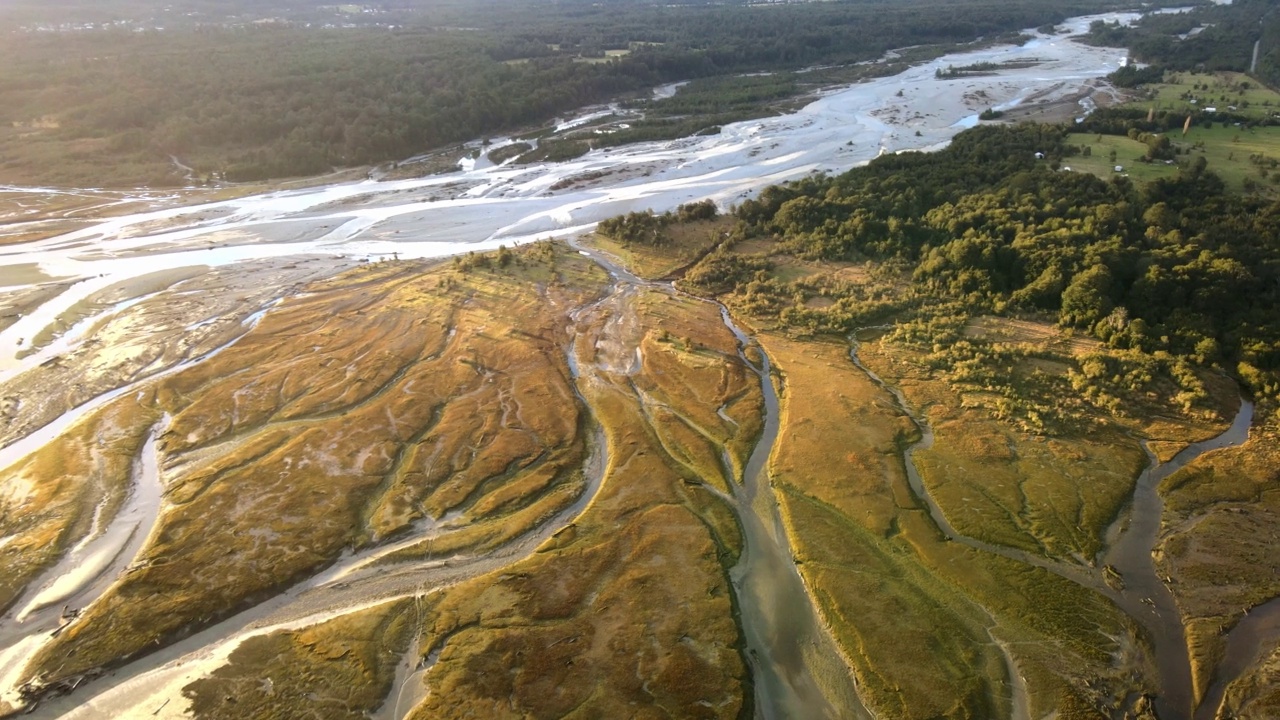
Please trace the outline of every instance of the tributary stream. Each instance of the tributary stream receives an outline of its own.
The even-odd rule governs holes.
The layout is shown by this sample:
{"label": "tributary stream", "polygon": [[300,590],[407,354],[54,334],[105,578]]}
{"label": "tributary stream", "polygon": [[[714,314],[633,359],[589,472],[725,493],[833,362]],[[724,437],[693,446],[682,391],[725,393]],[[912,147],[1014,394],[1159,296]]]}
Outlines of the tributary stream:
{"label": "tributary stream", "polygon": [[[45,281],[61,277],[68,286],[0,332],[0,380],[14,383],[52,352],[75,354],[101,318],[135,311],[154,299],[127,308],[118,303],[61,332],[52,332],[81,302],[159,270],[214,269],[254,260],[290,263],[313,256],[432,257],[587,231],[602,218],[637,209],[670,210],[682,203],[709,198],[727,206],[764,186],[818,172],[840,172],[885,152],[936,148],[976,121],[977,108],[968,98],[980,90],[1002,106],[1012,106],[1054,88],[1063,96],[1120,66],[1124,52],[1084,46],[1060,36],[1037,35],[1030,43],[949,54],[897,75],[827,92],[797,113],[726,125],[720,135],[598,151],[571,162],[519,166],[478,164],[453,175],[392,182],[361,182],[274,193],[189,207],[163,207],[91,223],[64,236],[0,248],[0,267],[37,265]],[[814,676],[815,658],[840,658],[795,567],[765,468],[778,434],[778,400],[766,357],[757,365],[743,359],[762,379],[766,428],[729,503],[739,515],[747,548],[732,574],[757,689],[757,712],[762,718],[864,716],[843,659]],[[330,605],[374,594],[384,597],[415,592],[414,583],[455,581],[488,566],[487,560],[377,578],[362,578],[364,557],[349,557],[334,568],[352,584],[303,585],[117,671],[117,677],[94,680],[57,704],[64,711],[97,694],[138,695],[153,672],[173,678],[183,675],[184,656],[213,649],[268,620],[297,621],[312,596]],[[109,400],[135,387],[127,385],[78,405],[36,433],[0,451],[11,462],[32,451]],[[959,82],[936,79],[935,72],[949,64],[1028,60],[1033,66]],[[590,174],[612,178],[579,190],[552,191],[563,180]],[[1073,18],[1065,24],[1078,33],[1094,19],[1132,21],[1136,14]],[[603,260],[619,283],[646,284]],[[9,650],[25,656],[30,648],[0,648],[0,666]],[[726,318],[744,348],[751,342]],[[0,192],[45,192],[41,189],[0,188]],[[32,338],[53,338],[37,349]],[[207,359],[207,354],[164,372]],[[27,292],[40,283],[12,287]]]}
{"label": "tributary stream", "polygon": [[[1109,597],[1148,632],[1153,645],[1160,689],[1154,702],[1161,720],[1191,720],[1194,709],[1191,685],[1191,669],[1185,635],[1185,626],[1168,587],[1157,575],[1152,553],[1158,542],[1164,501],[1157,490],[1162,481],[1209,451],[1243,444],[1248,438],[1253,415],[1253,403],[1243,399],[1231,425],[1220,435],[1187,446],[1168,462],[1162,464],[1148,450],[1148,465],[1137,480],[1129,506],[1107,532],[1107,547],[1098,566],[1112,566],[1123,580],[1123,588],[1118,590],[1107,585],[1098,569],[1053,560],[1021,550],[992,544],[958,533],[929,491],[913,459],[914,452],[928,450],[934,442],[933,430],[923,416],[911,409],[903,392],[887,383],[860,361],[856,344],[850,356],[855,365],[893,397],[900,410],[919,428],[922,437],[904,452],[909,483],[914,493],[925,503],[935,523],[947,538],[974,548],[1040,567]],[[1254,658],[1259,644],[1239,637],[1264,630],[1280,637],[1280,600],[1259,606],[1233,633],[1217,675],[1236,673]],[[1204,706],[1221,702],[1221,681],[1211,689]],[[1212,712],[1194,712],[1196,718],[1213,717]]]}
{"label": "tributary stream", "polygon": [[[717,303],[723,322],[739,342],[739,359],[759,377],[764,403],[764,428],[749,457],[742,478],[730,478],[733,495],[724,498],[737,515],[745,544],[738,564],[730,571],[754,682],[756,717],[768,720],[807,718],[818,720],[871,717],[860,702],[849,667],[821,621],[794,560],[768,474],[768,462],[779,436],[780,404],[768,356],[731,319],[726,309]],[[676,292],[670,285],[642,280],[624,269],[602,253],[570,243],[605,269],[619,283],[632,284],[670,293]],[[750,360],[745,350],[752,347],[759,351],[759,366]]]}

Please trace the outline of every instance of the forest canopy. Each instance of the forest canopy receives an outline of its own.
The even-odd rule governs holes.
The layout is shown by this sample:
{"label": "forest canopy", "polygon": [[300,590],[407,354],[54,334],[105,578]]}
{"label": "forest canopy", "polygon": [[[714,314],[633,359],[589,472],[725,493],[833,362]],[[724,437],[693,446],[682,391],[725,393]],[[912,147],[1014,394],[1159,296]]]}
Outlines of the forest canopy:
{"label": "forest canopy", "polygon": [[1275,405],[1280,398],[1280,317],[1280,202],[1226,192],[1223,182],[1199,162],[1185,166],[1177,176],[1139,186],[1119,175],[1109,181],[1056,168],[1074,149],[1065,141],[1067,128],[1028,124],[977,128],[958,135],[949,148],[933,154],[907,153],[883,157],[839,176],[815,178],[768,188],[734,209],[741,223],[734,238],[770,238],[770,255],[896,268],[909,279],[910,289],[868,298],[865,288],[817,288],[835,302],[817,309],[804,302],[816,290],[768,276],[740,258],[729,262],[732,241],[689,270],[685,278],[693,290],[733,294],[744,310],[771,318],[796,332],[847,334],[922,304],[946,305],[966,314],[1025,315],[1044,318],[1167,367],[1219,366],[1237,376],[1251,392]]}
{"label": "forest canopy", "polygon": [[171,156],[194,168],[202,178],[216,172],[233,181],[319,173],[332,168],[398,160],[439,147],[537,124],[582,106],[641,92],[664,82],[753,71],[855,63],[897,47],[964,42],[1117,6],[1112,0],[997,2],[989,0],[818,3],[774,6],[565,2],[407,4],[337,22],[307,21],[316,4],[297,3],[273,22],[252,21],[266,5],[244,1],[215,14],[207,3],[178,3],[170,13],[144,2],[103,5],[97,17],[128,17],[129,8],[161,19],[40,33],[16,20],[31,14],[69,18],[79,5],[19,3],[9,8],[10,27],[0,48],[1,175],[8,181],[108,185],[182,182],[172,171]]}

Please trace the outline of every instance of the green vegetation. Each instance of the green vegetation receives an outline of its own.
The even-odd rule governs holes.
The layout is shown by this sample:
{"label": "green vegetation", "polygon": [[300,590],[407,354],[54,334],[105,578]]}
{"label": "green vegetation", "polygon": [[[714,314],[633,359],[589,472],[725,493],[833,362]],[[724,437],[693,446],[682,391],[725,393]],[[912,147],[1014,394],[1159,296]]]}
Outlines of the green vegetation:
{"label": "green vegetation", "polygon": [[523,142],[516,142],[497,149],[493,150],[488,153],[489,160],[495,164],[500,164],[512,158],[518,157],[534,148],[531,144]]}
{"label": "green vegetation", "polygon": [[1067,136],[1067,142],[1080,149],[1080,153],[1062,161],[1074,170],[1088,172],[1107,180],[1115,175],[1114,166],[1122,165],[1124,174],[1143,184],[1159,179],[1174,179],[1187,168],[1195,166],[1202,157],[1206,167],[1223,180],[1230,191],[1275,197],[1280,182],[1280,127],[1240,128],[1228,123],[1210,128],[1198,124],[1192,127],[1184,137],[1179,130],[1168,133],[1173,156],[1168,160],[1149,160],[1150,145],[1125,136],[1077,134]]}
{"label": "green vegetation", "polygon": [[[1096,717],[1096,709],[1123,697],[1129,685],[1124,666],[1133,661],[1119,649],[1124,642],[1134,642],[1132,627],[1106,599],[1043,570],[944,541],[907,483],[901,450],[919,438],[915,426],[893,408],[892,399],[850,361],[845,343],[799,341],[770,333],[759,336],[784,377],[783,426],[770,468],[801,571],[856,671],[865,700],[879,715],[904,718],[1008,716],[1013,693],[1006,663],[1011,662],[1027,683],[1028,705],[1033,717],[1074,707],[1067,717]],[[1017,452],[1036,449],[1036,443],[1016,438],[989,443],[984,457],[973,458],[970,451],[993,427],[990,419],[974,434],[941,432],[934,450],[951,460],[983,461],[983,479],[991,472],[1020,474],[1026,467],[1007,463],[1008,442],[1016,442]],[[1044,487],[1063,488],[1076,480],[1056,473],[1071,450],[1040,448],[1053,461],[1037,475],[1023,476],[1029,506],[1056,501]],[[955,400],[942,394],[910,398],[949,414],[963,412]],[[981,414],[967,413],[965,421],[982,420]],[[906,389],[918,387],[914,371]],[[947,501],[948,512],[964,506]],[[892,366],[877,361],[878,371]]]}
{"label": "green vegetation", "polygon": [[675,276],[699,260],[710,250],[722,241],[724,234],[732,230],[735,224],[732,218],[722,217],[668,226],[662,230],[664,242],[656,246],[631,242],[621,242],[599,230],[593,241],[595,245],[618,259],[635,273],[647,278],[667,278]]}
{"label": "green vegetation", "polygon": [[618,241],[624,245],[644,245],[659,248],[673,243],[667,229],[674,223],[684,224],[715,219],[719,211],[711,200],[696,203],[682,205],[675,211],[658,215],[651,211],[637,212],[602,221],[598,228],[599,232]]}
{"label": "green vegetation", "polygon": [[[489,134],[518,130],[592,103],[644,91],[663,82],[873,60],[894,47],[948,45],[1119,5],[1109,0],[1007,3],[971,0],[941,6],[929,3],[807,3],[764,8],[746,5],[597,4],[576,0],[561,5],[434,3],[431,8],[398,10],[384,18],[390,28],[358,23],[351,27],[305,27],[303,20],[254,24],[243,20],[192,26],[181,21],[147,33],[124,28],[74,32],[10,32],[0,52],[0,181],[87,186],[173,185],[187,182],[172,157],[194,168],[199,180],[245,181],[326,172],[332,168],[396,160]],[[751,115],[750,103],[783,99],[794,80],[782,75],[776,80],[719,80],[714,102],[698,101],[698,120],[676,121],[698,92],[667,104],[656,125],[610,136],[615,143],[692,133]]]}
{"label": "green vegetation", "polygon": [[[1221,113],[1223,118],[1231,122],[1255,123],[1268,120],[1280,113],[1280,94],[1244,74],[1225,71],[1212,74],[1169,72],[1145,81],[1141,98],[1128,103],[1125,107],[1142,109],[1153,108],[1157,111],[1167,111],[1183,115],[1195,113],[1202,122],[1217,119],[1209,116]],[[1205,113],[1207,107],[1215,107],[1216,113]]]}
{"label": "green vegetation", "polygon": [[995,74],[1002,70],[1032,67],[1039,63],[1033,60],[1026,61],[1009,61],[1000,63],[990,62],[981,62],[958,67],[949,65],[945,70],[941,68],[935,71],[935,77],[942,79],[948,79]]}
{"label": "green vegetation", "polygon": [[1280,28],[1280,19],[1273,11],[1274,5],[1266,0],[1240,0],[1229,4],[1205,3],[1185,13],[1161,14],[1149,13],[1131,28],[1102,21],[1094,21],[1084,39],[1098,45],[1129,48],[1135,59],[1171,70],[1186,71],[1200,70],[1245,72],[1249,70],[1255,41],[1262,39],[1268,44],[1261,48],[1264,58],[1260,63],[1260,76],[1271,83],[1276,79],[1271,66],[1273,54],[1280,50],[1275,34]]}
{"label": "green vegetation", "polygon": [[[1192,413],[1213,412],[1199,376],[1215,366],[1232,373],[1263,400],[1265,418],[1275,417],[1280,330],[1271,311],[1280,261],[1271,242],[1280,207],[1263,199],[1229,194],[1219,177],[1192,162],[1173,177],[1138,186],[1122,178],[1108,183],[1086,174],[1052,170],[1074,149],[1062,129],[1032,125],[977,129],[961,134],[948,149],[934,155],[906,154],[882,158],[839,177],[811,179],[766,190],[736,209],[744,227],[733,236],[768,238],[762,246],[750,240],[733,250],[732,239],[688,272],[700,287],[730,292],[730,301],[745,311],[798,332],[846,334],[911,309],[923,318],[991,313],[1057,320],[1063,328],[1092,335],[1106,345],[1106,366],[1081,365],[1071,379],[1099,407],[1109,407],[1108,397],[1141,396],[1163,376],[1174,382],[1177,405]],[[767,271],[774,258],[788,256],[813,261],[874,262],[881,281],[866,283],[788,279]],[[941,325],[924,336],[944,348],[951,343]],[[1045,427],[1052,421],[1021,414],[1032,426]]]}

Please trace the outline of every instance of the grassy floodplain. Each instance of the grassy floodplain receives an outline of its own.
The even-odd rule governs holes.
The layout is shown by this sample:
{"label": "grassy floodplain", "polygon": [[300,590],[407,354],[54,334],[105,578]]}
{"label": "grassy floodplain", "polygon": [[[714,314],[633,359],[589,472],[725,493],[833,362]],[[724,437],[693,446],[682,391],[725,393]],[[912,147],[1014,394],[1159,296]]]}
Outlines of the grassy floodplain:
{"label": "grassy floodplain", "polygon": [[[433,689],[412,717],[454,716],[469,712],[491,717],[599,716],[628,711],[637,701],[652,709],[654,717],[737,717],[749,695],[726,574],[742,549],[735,518],[719,497],[732,481],[718,461],[722,450],[739,466],[758,428],[759,390],[736,355],[735,342],[710,304],[650,291],[610,301],[577,322],[585,334],[576,351],[584,369],[579,388],[603,430],[608,460],[601,487],[583,514],[527,557],[499,571],[426,596],[409,605],[390,605],[302,631],[279,632],[244,645],[230,667],[188,688],[202,717],[246,716],[275,707],[278,696],[240,680],[280,670],[281,655],[301,663],[285,672],[290,679],[329,687],[334,681],[355,682],[348,698],[336,706],[353,716],[378,707],[390,684],[390,668],[361,654],[360,633],[374,632],[381,640],[372,647],[395,648],[412,634],[410,652],[430,665],[424,681]],[[617,341],[637,340],[642,360],[630,367],[630,350]],[[699,335],[698,345],[668,339],[673,330]]]}
{"label": "grassy floodplain", "polygon": [[[1146,111],[1161,115],[1169,113],[1180,118],[1193,115],[1192,125],[1185,134],[1179,128],[1166,132],[1176,153],[1173,157],[1147,161],[1148,144],[1123,135],[1071,134],[1066,141],[1089,155],[1075,154],[1062,162],[1074,170],[1093,174],[1105,179],[1122,174],[1140,183],[1173,178],[1185,167],[1203,158],[1209,170],[1221,177],[1232,191],[1256,193],[1271,197],[1276,195],[1277,181],[1274,172],[1280,165],[1280,127],[1255,125],[1274,118],[1280,111],[1280,93],[1239,72],[1194,73],[1168,71],[1163,82],[1145,85],[1133,92],[1130,100],[1118,106],[1119,110]],[[1124,168],[1119,174],[1113,168],[1118,165]]]}
{"label": "grassy floodplain", "polygon": [[[798,338],[767,331],[756,334],[780,374],[783,389],[782,428],[769,468],[799,568],[836,640],[853,665],[864,700],[874,711],[895,717],[987,717],[1011,714],[1015,702],[1035,715],[1058,710],[1066,717],[1094,717],[1087,708],[1121,704],[1142,667],[1140,631],[1107,599],[1044,570],[975,551],[943,537],[907,483],[903,451],[921,438],[918,428],[850,358],[848,343]],[[931,451],[965,463],[981,461],[1025,484],[1028,468],[989,454],[994,443],[982,433],[1011,432],[992,420],[978,435],[941,435]],[[913,364],[894,369],[914,352],[890,355],[877,345],[866,348],[877,368],[897,384],[924,389],[928,372]],[[960,398],[936,381],[932,397],[908,396],[929,409],[931,422],[942,413],[966,413]],[[812,281],[823,273],[816,264],[778,259],[775,274]],[[1071,477],[1042,472],[1038,499],[1047,505],[1074,481]],[[629,252],[651,262],[670,253],[630,245]],[[827,268],[831,276],[869,278],[855,267]],[[1140,467],[1136,445],[1125,443],[1134,477]],[[758,243],[741,243],[742,251],[761,250]],[[1134,479],[1121,473],[1122,493]],[[596,238],[597,246],[611,246],[612,240]]]}
{"label": "grassy floodplain", "polygon": [[[445,594],[429,615],[423,653],[439,650],[439,660],[427,679],[436,689],[412,715],[421,718],[471,712],[493,717],[609,716],[643,706],[652,717],[736,717],[744,704],[745,667],[740,656],[727,573],[740,549],[736,522],[710,488],[724,485],[723,472],[705,466],[715,460],[715,439],[733,435],[732,424],[714,416],[714,408],[746,393],[745,408],[752,410],[745,369],[737,361],[732,337],[705,305],[645,292],[637,302],[659,304],[633,324],[611,322],[613,312],[634,312],[638,307],[609,308],[591,324],[602,320],[604,335],[589,334],[578,346],[580,361],[601,369],[582,389],[606,436],[608,459],[601,490],[571,529],[524,562]],[[704,340],[695,348],[660,341],[656,319],[662,316],[698,327]],[[626,366],[629,347],[618,357],[608,334],[616,330],[639,339],[642,358],[638,366]]]}
{"label": "grassy floodplain", "polygon": [[855,660],[862,689],[872,707],[894,717],[990,717],[1014,713],[1014,702],[1035,714],[1120,701],[1134,667],[1135,630],[1106,599],[1043,570],[972,550],[942,537],[906,481],[902,450],[916,438],[914,425],[895,408],[891,398],[848,360],[847,347],[799,342],[766,336],[765,347],[773,354],[786,381],[784,439],[771,465],[774,481],[782,487],[783,520],[797,542],[802,571],[842,644]]}
{"label": "grassy floodplain", "polygon": [[[155,383],[149,391],[111,406],[83,428],[97,434],[106,420],[126,425],[131,438],[99,473],[121,495],[142,438],[165,415],[158,449],[165,497],[157,527],[124,578],[39,652],[30,671],[40,684],[53,685],[107,668],[263,599],[333,563],[346,546],[393,573],[407,561],[465,562],[509,546],[576,504],[584,507],[576,519],[512,562],[484,565],[459,585],[379,584],[387,602],[365,602],[316,622],[290,621],[231,647],[225,663],[182,691],[199,717],[255,717],[285,712],[305,693],[309,710],[330,717],[361,717],[382,707],[389,692],[421,701],[423,680],[432,690],[413,717],[473,711],[490,717],[619,714],[639,701],[671,717],[737,717],[752,698],[728,575],[742,552],[739,526],[727,501],[760,432],[761,391],[715,305],[651,288],[604,293],[606,277],[594,264],[559,246],[541,245],[429,266],[410,262],[374,263],[320,282],[273,310],[230,352]],[[34,575],[72,529],[46,522],[5,548],[8,566]],[[51,518],[106,491],[67,483],[79,496],[39,498]],[[29,462],[77,461],[82,435],[73,432]],[[396,672],[403,655],[431,667],[425,678]],[[29,468],[17,467],[5,483],[17,483]],[[594,453],[607,463],[592,471]]]}
{"label": "grassy floodplain", "polygon": [[[1238,404],[1236,384],[1212,369],[1179,368],[1176,381],[1155,368],[1123,376],[1133,357],[1043,315],[979,312],[923,286],[896,264],[815,259],[819,232],[771,238],[767,230],[819,210],[810,205],[774,225],[750,238],[739,225],[677,282],[691,292],[717,295],[757,331],[783,382],[783,426],[769,467],[801,573],[853,668],[865,701],[873,710],[895,717],[982,717],[1017,714],[1093,717],[1115,712],[1144,712],[1155,673],[1147,631],[1111,601],[1113,579],[1099,562],[1149,460],[1139,440],[1162,462],[1190,444],[1222,433]],[[662,243],[597,239],[639,265],[673,255],[669,237]],[[943,531],[907,478],[908,461],[918,470],[923,490],[953,530]],[[900,394],[904,405],[848,357],[853,346],[864,364]],[[865,322],[854,343],[831,328],[849,325],[848,315]],[[1116,367],[1121,373],[1092,388],[1099,367]],[[1244,581],[1259,598],[1269,597],[1267,585]],[[930,442],[919,445],[921,423],[930,430]],[[1202,577],[1187,585],[1205,589]]]}
{"label": "grassy floodplain", "polygon": [[141,400],[130,397],[105,407],[63,437],[56,447],[48,446],[4,470],[0,483],[3,493],[0,503],[0,534],[11,539],[0,550],[0,564],[6,581],[0,584],[0,608],[6,609],[18,599],[25,585],[54,562],[73,540],[86,534],[94,523],[95,512],[108,519],[118,512],[128,491],[133,462],[159,413],[145,403],[154,400],[154,393],[146,393]]}
{"label": "grassy floodplain", "polygon": [[[1123,587],[1142,571],[1108,556],[1134,524],[1143,468],[1223,431],[1239,403],[1241,381],[1259,394],[1258,435],[1244,447],[1205,455],[1168,480],[1153,585],[1172,594],[1185,625],[1196,697],[1209,696],[1243,614],[1275,593],[1266,558],[1275,462],[1268,444],[1276,406],[1265,319],[1228,338],[1210,326],[1231,297],[1204,304],[1176,291],[1263,281],[1211,236],[1177,189],[1213,190],[1212,178],[1190,174],[1140,187],[1052,171],[1027,148],[1064,149],[1061,128],[978,129],[930,159],[927,180],[906,176],[927,166],[920,156],[890,156],[834,181],[816,178],[763,192],[727,217],[705,203],[605,222],[590,243],[656,283],[610,275],[580,252],[548,242],[440,263],[378,262],[330,277],[283,299],[227,351],[141,386],[0,476],[6,494],[46,525],[5,528],[4,561],[17,571],[9,602],[83,531],[94,507],[107,523],[149,460],[164,494],[154,528],[117,582],[41,648],[27,674],[37,687],[64,688],[105,670],[141,671],[127,661],[230,617],[231,627],[168,697],[204,718],[288,715],[290,701],[323,716],[568,716],[739,717],[752,712],[753,625],[737,571],[754,536],[737,491],[761,438],[773,438],[772,397],[755,373],[768,355],[782,404],[767,466],[781,534],[837,657],[805,662],[817,685],[833,692],[852,674],[863,702],[880,717],[924,718],[1149,716],[1150,694],[1168,689],[1161,632]],[[1231,708],[1269,708],[1267,647],[1221,693]],[[723,303],[760,342],[745,349],[708,297]],[[30,474],[52,471],[83,478],[34,494]],[[120,452],[102,455],[88,438],[110,430]],[[1182,298],[1179,315],[1155,315]]]}
{"label": "grassy floodplain", "polygon": [[[426,272],[419,263],[377,263],[314,285],[306,295],[273,311],[230,352],[158,382],[144,396],[131,431],[141,435],[161,412],[171,417],[158,445],[165,500],[157,528],[129,573],[43,653],[40,673],[50,682],[110,664],[308,576],[335,559],[343,546],[362,546],[407,532],[414,520],[454,513],[483,526],[485,519],[518,516],[526,523],[570,502],[583,485],[578,469],[586,448],[563,354],[564,312],[600,290],[602,278],[593,266],[551,250],[539,255],[524,254],[501,273]],[[494,541],[466,524],[471,544]],[[48,449],[55,456],[69,456],[65,438]],[[473,450],[477,436],[488,441]]]}
{"label": "grassy floodplain", "polygon": [[1149,108],[1182,112],[1196,112],[1209,107],[1254,119],[1266,119],[1280,111],[1280,94],[1243,73],[1229,72],[1203,73],[1169,71],[1165,75],[1164,82],[1144,88],[1143,96],[1128,103],[1127,107]]}

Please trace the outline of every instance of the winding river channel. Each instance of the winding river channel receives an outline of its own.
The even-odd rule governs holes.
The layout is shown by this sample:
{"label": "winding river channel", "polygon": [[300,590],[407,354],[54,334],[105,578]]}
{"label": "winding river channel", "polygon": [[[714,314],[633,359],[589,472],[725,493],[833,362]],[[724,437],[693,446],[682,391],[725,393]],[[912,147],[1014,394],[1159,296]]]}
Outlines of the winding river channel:
{"label": "winding river channel", "polygon": [[[815,660],[843,657],[823,625],[796,566],[768,475],[767,464],[777,441],[780,423],[780,403],[767,354],[733,322],[725,306],[717,304],[722,320],[738,342],[739,360],[759,378],[764,402],[764,426],[740,478],[729,478],[732,495],[726,495],[707,486],[733,509],[743,533],[744,547],[741,558],[731,573],[747,648],[747,661],[754,677],[756,716],[763,719],[810,718],[817,720],[872,717],[861,704],[849,669],[840,659],[838,671],[824,675],[825,688],[813,674]],[[632,286],[649,288],[666,293],[678,293],[670,284],[643,280],[623,268],[606,254],[574,244],[580,252],[604,267],[615,280],[615,294],[624,293]],[[748,348],[759,354],[759,365],[747,357]]]}
{"label": "winding river channel", "polygon": [[[1000,46],[948,55],[893,76],[825,91],[797,113],[726,125],[718,135],[594,151],[574,161],[523,166],[490,164],[483,156],[455,173],[410,180],[352,182],[193,205],[151,197],[148,210],[85,222],[70,232],[41,241],[0,246],[0,283],[13,300],[0,328],[0,393],[14,397],[15,422],[29,425],[0,450],[0,464],[12,464],[54,438],[92,411],[143,382],[205,360],[232,345],[264,310],[317,274],[384,257],[439,257],[551,237],[574,238],[604,218],[639,209],[670,210],[683,203],[710,199],[725,207],[767,186],[821,172],[841,172],[884,153],[940,148],[988,107],[1008,108],[1032,99],[1081,99],[1081,114],[1090,106],[1081,88],[1124,63],[1123,52],[1027,31],[1035,38],[1023,46]],[[32,717],[119,717],[129,712],[165,717],[177,690],[221,664],[244,640],[278,630],[305,627],[345,612],[427,592],[517,561],[575,518],[593,498],[607,464],[605,443],[597,429],[586,471],[589,483],[578,502],[526,535],[489,554],[399,566],[374,566],[382,555],[430,537],[437,527],[344,557],[326,571],[260,604],[40,705]],[[813,657],[840,658],[797,571],[765,468],[780,424],[778,399],[767,355],[750,361],[746,348],[756,346],[723,312],[724,321],[740,342],[741,359],[760,379],[765,405],[765,430],[727,501],[744,530],[745,551],[732,576],[755,682],[757,715],[765,719],[868,717],[848,671],[813,676]],[[1240,442],[1247,433],[1250,406],[1244,402],[1232,430],[1144,473],[1126,526],[1106,560],[1125,574],[1126,590],[1112,591],[1092,569],[1068,566],[960,536],[931,498],[908,456],[910,481],[945,534],[974,547],[1035,564],[1110,596],[1152,633],[1160,659],[1162,718],[1190,717],[1190,700],[1175,689],[1189,675],[1184,642],[1180,658],[1170,644],[1181,637],[1181,622],[1150,561],[1161,509],[1155,488],[1163,477],[1210,449]],[[159,501],[153,438],[140,451],[132,494],[115,518],[92,531],[0,621],[0,692],[10,697],[23,664],[40,646],[39,634],[58,627],[60,605],[87,606],[126,568],[150,529]],[[170,349],[138,368],[92,347],[102,327],[144,320],[162,302],[177,330],[156,343]],[[68,407],[39,407],[21,392],[25,378],[44,365],[86,357],[119,370],[92,380]],[[426,670],[406,659],[379,717],[400,717],[416,698],[413,681]],[[1233,632],[1223,672],[1257,647],[1236,635],[1280,627],[1263,611]],[[252,265],[253,282],[225,286],[249,300],[233,308],[216,302],[207,288]],[[940,68],[981,62],[1015,64],[991,76],[948,80],[934,76]],[[645,286],[672,289],[638,279],[598,253],[588,253],[614,276],[614,294]],[[1133,13],[1074,18],[1060,27],[1080,33],[1095,19],[1132,21]],[[568,351],[576,383],[593,382],[594,369]],[[53,189],[0,187],[0,195],[59,193]],[[564,129],[610,109],[590,108],[560,124]],[[933,441],[929,426],[917,417],[924,437],[913,451]],[[11,225],[4,232],[36,230],[34,222]],[[909,415],[906,399],[886,385]]]}
{"label": "winding river channel", "polygon": [[[856,341],[850,355],[853,363],[881,388],[891,394],[900,411],[907,415],[921,432],[921,438],[904,452],[908,479],[913,492],[925,503],[934,522],[947,538],[980,550],[1044,568],[1066,579],[1107,596],[1150,633],[1161,689],[1154,702],[1161,720],[1184,720],[1214,716],[1226,683],[1238,676],[1242,669],[1256,659],[1262,636],[1277,637],[1280,632],[1280,600],[1259,605],[1231,632],[1224,657],[1219,664],[1216,681],[1198,709],[1193,698],[1191,665],[1182,616],[1166,583],[1157,574],[1153,554],[1159,539],[1163,502],[1158,490],[1162,481],[1209,451],[1244,444],[1248,439],[1253,417],[1253,404],[1243,398],[1230,426],[1217,436],[1187,446],[1167,462],[1162,463],[1144,446],[1149,462],[1137,480],[1129,506],[1107,531],[1107,544],[1097,568],[1065,563],[1017,549],[992,544],[958,533],[930,493],[913,459],[913,454],[931,448],[935,434],[926,419],[909,405],[903,391],[887,383],[858,359]],[[1111,567],[1124,582],[1118,589],[1105,582],[1102,567]]]}

